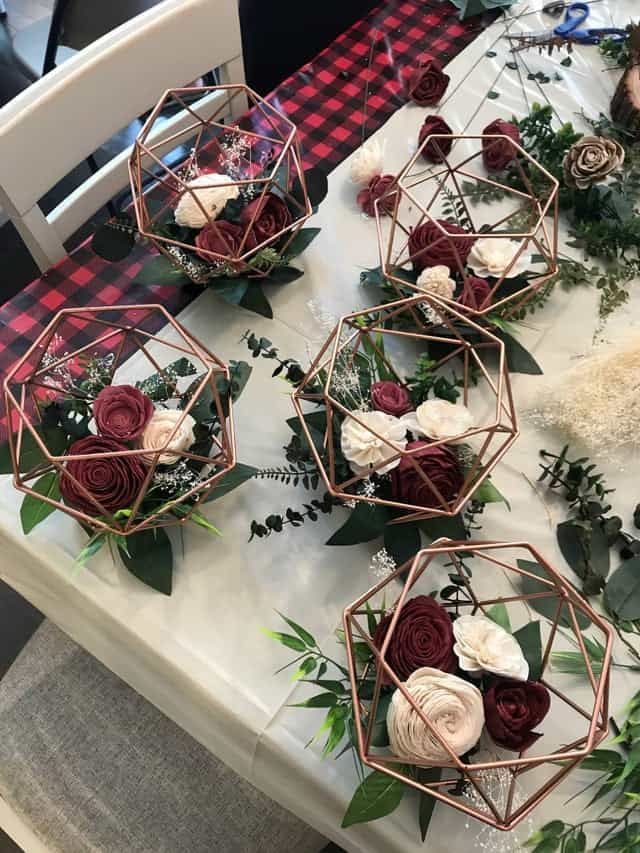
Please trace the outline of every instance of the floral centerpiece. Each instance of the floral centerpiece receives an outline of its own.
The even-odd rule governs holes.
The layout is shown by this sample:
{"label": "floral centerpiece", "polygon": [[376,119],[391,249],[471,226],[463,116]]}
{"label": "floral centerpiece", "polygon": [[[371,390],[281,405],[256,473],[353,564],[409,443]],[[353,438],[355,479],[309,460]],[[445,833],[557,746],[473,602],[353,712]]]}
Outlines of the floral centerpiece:
{"label": "floral centerpiece", "polygon": [[[275,640],[298,652],[296,676],[322,690],[295,707],[328,709],[319,733],[328,732],[323,754],[352,749],[362,779],[344,816],[343,827],[384,817],[415,791],[423,840],[437,800],[498,829],[510,830],[607,736],[608,679],[614,632],[530,544],[459,542],[441,539],[392,572],[344,610],[343,629],[337,636],[346,653],[347,667],[323,653],[310,633],[289,618],[285,620],[294,633],[269,632]],[[550,664],[568,643],[577,645],[593,687],[586,704],[572,695],[571,680],[559,678]],[[579,628],[586,623],[603,651],[599,669],[593,668]],[[506,572],[519,592],[501,597],[496,589],[496,572]],[[548,619],[531,621],[527,608],[529,600],[544,601]]]}
{"label": "floral centerpiece", "polygon": [[[344,316],[319,351],[306,375],[298,363],[283,362],[277,373],[285,372],[295,387],[293,402],[297,416],[288,422],[294,434],[286,450],[289,470],[260,472],[314,489],[321,481],[328,494],[305,509],[305,514],[313,520],[339,503],[352,510],[348,519],[327,544],[354,544],[384,536],[386,544],[393,554],[409,555],[418,550],[423,522],[434,521],[426,527],[441,534],[453,527],[438,528],[437,520],[457,525],[468,504],[504,500],[489,480],[490,473],[518,435],[502,342],[442,303],[416,297]],[[286,518],[271,515],[264,523],[253,522],[251,535],[261,537],[280,530],[286,522],[301,524],[302,514],[287,510]],[[247,341],[255,356],[274,357],[266,343],[250,335]],[[421,331],[400,332],[390,327],[403,314]]]}
{"label": "floral centerpiece", "polygon": [[[91,537],[78,558],[82,563],[106,544],[116,548],[128,570],[145,583],[167,594],[171,593],[173,561],[171,542],[164,528],[191,521],[218,535],[218,531],[199,509],[204,501],[217,498],[254,474],[252,467],[237,465],[231,408],[252,371],[244,362],[222,363],[158,305],[130,307],[67,309],[60,312],[7,377],[4,384],[7,411],[17,430],[0,450],[0,471],[13,471],[15,487],[26,494],[19,514],[26,534],[58,508],[76,519]],[[80,323],[89,342],[69,353],[65,345]],[[171,334],[166,340],[157,335],[158,324],[170,323]]]}
{"label": "floral centerpiece", "polygon": [[[318,228],[302,228],[328,190],[326,178],[319,169],[304,171],[295,126],[276,108],[243,85],[172,89],[165,93],[139,133],[129,162],[136,226],[128,216],[107,224],[94,238],[93,247],[103,256],[119,258],[122,242],[132,244],[132,232],[152,244],[159,253],[140,272],[136,281],[148,284],[204,284],[224,300],[270,318],[273,312],[262,287],[264,283],[285,284],[302,277],[303,271],[290,264],[320,232]],[[165,117],[178,109],[190,118],[186,130]],[[225,124],[227,114],[238,115],[238,102],[251,107],[241,119]],[[185,141],[196,138],[185,159]]]}

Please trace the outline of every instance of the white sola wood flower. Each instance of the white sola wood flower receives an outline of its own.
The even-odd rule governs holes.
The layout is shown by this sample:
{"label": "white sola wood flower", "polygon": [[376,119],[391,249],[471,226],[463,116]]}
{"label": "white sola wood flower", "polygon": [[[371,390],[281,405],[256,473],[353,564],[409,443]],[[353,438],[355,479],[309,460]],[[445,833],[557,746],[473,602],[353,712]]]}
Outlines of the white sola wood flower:
{"label": "white sola wood flower", "polygon": [[[160,409],[155,412],[145,428],[140,441],[141,447],[146,450],[155,451],[163,447],[170,438],[165,452],[161,454],[158,460],[160,464],[174,464],[180,460],[178,454],[188,449],[195,441],[194,427],[196,422],[191,415],[175,409]],[[155,460],[152,452],[141,457],[145,462],[150,463]],[[175,428],[182,417],[183,419],[178,428]]]}
{"label": "white sola wood flower", "polygon": [[[476,687],[463,679],[430,667],[423,667],[413,672],[404,684],[416,704],[433,727],[456,755],[462,755],[470,750],[479,740],[485,721],[482,695]],[[395,689],[387,714],[387,725],[390,747],[393,753],[400,757],[423,760],[427,763],[451,760],[450,755],[424,722],[399,689]]]}
{"label": "white sola wood flower", "polygon": [[[372,467],[395,456],[397,457],[381,468],[377,469],[377,473],[386,473],[396,467],[400,462],[399,451],[404,449],[407,443],[406,436],[406,427],[400,418],[378,411],[354,411],[354,417],[347,416],[341,426],[341,442],[342,452],[356,474],[366,473]],[[356,422],[355,417],[364,424]]]}
{"label": "white sola wood flower", "polygon": [[420,274],[416,282],[416,286],[422,290],[432,294],[437,297],[442,297],[448,299],[452,299],[456,287],[455,283],[450,277],[450,268],[444,265],[437,265],[430,267],[426,267]]}
{"label": "white sola wood flower", "polygon": [[416,434],[420,434],[433,440],[450,440],[450,443],[455,444],[464,440],[464,436],[474,425],[474,419],[469,409],[462,404],[454,403],[437,398],[424,401],[415,411],[404,415],[402,419],[407,429]]}
{"label": "white sola wood flower", "polygon": [[498,237],[491,238],[487,237],[476,240],[468,256],[467,263],[476,275],[483,278],[492,277],[499,277],[504,274],[506,278],[513,278],[522,274],[529,265],[530,257],[524,253],[514,262],[510,269],[506,272],[520,248],[521,244],[508,238]]}
{"label": "white sola wood flower", "polygon": [[175,221],[179,225],[192,228],[203,228],[209,221],[217,218],[222,212],[228,200],[237,198],[239,194],[239,187],[232,184],[232,180],[228,175],[212,172],[200,174],[186,183],[186,188],[182,193],[174,212]]}
{"label": "white sola wood flower", "polygon": [[385,145],[374,139],[368,139],[354,154],[350,163],[350,178],[353,183],[361,185],[367,185],[373,177],[382,174],[384,163],[384,151]]}
{"label": "white sola wood flower", "polygon": [[529,666],[516,639],[500,626],[481,614],[459,616],[453,623],[453,629],[455,640],[454,651],[458,658],[461,669],[474,675],[480,676],[484,672],[518,680],[527,680],[529,673]]}

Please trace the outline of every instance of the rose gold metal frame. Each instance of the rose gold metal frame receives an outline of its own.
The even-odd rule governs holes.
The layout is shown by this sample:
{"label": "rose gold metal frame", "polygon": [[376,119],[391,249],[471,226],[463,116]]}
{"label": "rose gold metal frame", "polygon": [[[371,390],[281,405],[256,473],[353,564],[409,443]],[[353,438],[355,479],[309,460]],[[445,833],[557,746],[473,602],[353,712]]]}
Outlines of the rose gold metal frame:
{"label": "rose gold metal frame", "polygon": [[[499,134],[470,135],[460,134],[434,134],[426,137],[413,156],[400,172],[391,191],[375,201],[377,233],[382,272],[401,296],[421,289],[403,278],[399,270],[409,262],[408,242],[412,229],[426,222],[434,223],[442,235],[428,247],[432,248],[441,242],[447,243],[453,252],[457,267],[453,272],[459,274],[463,281],[463,296],[473,294],[469,279],[474,273],[467,271],[455,243],[472,238],[488,238],[495,237],[520,241],[521,245],[509,265],[491,286],[489,295],[476,309],[455,300],[445,300],[464,313],[479,317],[499,311],[502,317],[506,318],[521,310],[557,272],[558,232],[558,181],[520,146],[507,136]],[[512,219],[514,213],[501,217],[492,227],[492,231],[479,231],[473,223],[472,209],[467,203],[457,176],[468,178],[488,187],[498,188],[522,200],[535,216],[535,224],[527,231],[493,231]],[[527,192],[516,190],[486,175],[479,175],[465,168],[471,161],[482,156],[482,146],[490,140],[507,141],[519,156],[514,162]],[[472,223],[472,230],[462,235],[450,235],[439,224],[433,208],[449,178],[455,188],[455,196],[464,209],[466,218]],[[513,293],[493,300],[509,273],[526,249],[535,247],[546,267],[531,278],[528,284]],[[453,148],[448,155],[442,154],[442,162],[427,168],[420,159],[425,147],[431,143],[438,146],[438,140],[452,141]],[[549,192],[542,199],[534,190],[530,179],[521,162],[526,161],[530,170],[535,170],[549,182]],[[456,165],[451,165],[457,141],[464,142],[479,142],[478,151],[466,156]],[[415,188],[428,183],[435,183],[435,189],[426,205],[417,198]],[[400,206],[405,196],[413,212],[410,225],[404,224],[400,217]],[[392,192],[396,194],[391,214],[386,213],[383,207]],[[413,172],[418,160],[421,168]],[[399,248],[394,248],[398,233]]]}
{"label": "rose gold metal frame", "polygon": [[[609,684],[613,637],[612,627],[593,610],[572,585],[554,569],[534,547],[524,542],[458,542],[443,538],[436,541],[370,589],[344,610],[343,621],[353,704],[361,712],[354,715],[358,753],[363,763],[500,830],[510,830],[522,820],[607,736]],[[559,701],[563,701],[587,722],[586,734],[544,755],[527,755],[525,750],[513,759],[467,763],[454,753],[444,738],[431,724],[386,660],[387,651],[403,607],[412,588],[434,560],[445,556],[463,580],[462,591],[467,597],[456,606],[468,607],[471,613],[486,612],[486,608],[497,603],[511,604],[543,597],[556,600],[557,605],[543,652],[543,671],[539,680]],[[450,757],[450,761],[438,764],[446,778],[430,782],[420,782],[401,766],[427,767],[419,760],[400,758],[371,745],[381,691],[390,682],[397,688]],[[545,676],[560,622],[569,621],[577,645],[584,659],[593,698],[593,709],[586,710],[548,681]],[[542,592],[478,599],[460,559],[478,557],[485,565],[474,565],[474,575],[483,568],[506,571],[535,580],[544,588]],[[604,652],[601,674],[594,673],[577,620],[576,612],[583,613],[604,636]],[[516,783],[522,775],[546,764],[553,774],[518,806],[514,804]],[[483,784],[482,772],[504,770],[511,776],[504,806],[495,803]],[[371,634],[362,624],[369,614],[381,615],[386,612],[394,613],[380,650],[375,647]],[[402,590],[390,607],[385,610],[369,606],[370,600],[398,580],[404,583]],[[485,807],[485,811],[446,792],[461,780],[467,781]],[[543,569],[542,576],[529,572],[500,552],[520,550]],[[365,642],[373,660],[359,673],[355,642]],[[376,670],[372,701],[365,703],[358,695],[363,680],[371,681],[371,668]],[[454,602],[442,601],[444,608],[454,608]]]}
{"label": "rose gold metal frame", "polygon": [[[135,214],[139,232],[189,276],[189,270],[168,250],[173,247],[201,259],[203,254],[211,261],[230,265],[235,273],[251,277],[265,277],[273,268],[273,264],[256,269],[249,263],[255,254],[285,238],[278,249],[283,254],[313,211],[307,192],[296,125],[245,84],[229,84],[220,86],[188,87],[167,90],[146,121],[135,142],[129,162],[129,171]],[[185,180],[178,172],[197,163],[199,154],[210,150],[219,137],[203,142],[205,130],[220,135],[230,135],[250,139],[252,145],[267,144],[278,149],[269,173],[261,177],[255,176],[256,164],[246,163],[247,178],[230,181],[230,186],[263,186],[258,198],[263,199],[274,188],[298,214],[292,216],[292,222],[276,234],[250,249],[245,245],[261,205],[256,206],[256,211],[247,225],[237,251],[230,246],[228,255],[207,250],[196,250],[192,244],[157,234],[154,228],[162,216],[172,211],[176,194],[189,193],[209,224],[215,221],[206,211],[196,193],[189,189]],[[163,110],[172,101],[193,118],[193,123],[178,132],[167,131],[167,136],[154,134],[153,142],[148,141]],[[231,112],[231,102],[237,97],[250,104],[249,117],[266,132],[258,132],[223,123],[222,118]],[[195,136],[188,159],[174,170],[162,161],[163,154]],[[209,118],[205,118],[196,111],[203,99],[218,94],[217,105]],[[148,204],[150,191],[160,188],[165,199],[159,209],[152,213]],[[293,196],[291,189],[295,177],[299,180],[303,202]],[[194,95],[202,95],[194,107],[186,101]],[[153,180],[152,186],[145,189],[145,178]]]}
{"label": "rose gold metal frame", "polygon": [[[446,304],[423,294],[352,313],[343,317],[315,357],[305,377],[292,395],[293,404],[304,434],[327,490],[335,497],[391,507],[406,513],[394,519],[396,523],[457,514],[479,486],[483,483],[519,435],[516,413],[506,361],[504,344],[492,333]],[[462,443],[473,436],[482,437],[482,445],[466,475],[458,496],[453,501],[447,501],[413,458],[416,451],[402,449],[366,425],[333,396],[332,386],[337,360],[347,353],[352,362],[360,348],[366,346],[384,360],[386,367],[401,385],[406,385],[387,356],[382,353],[375,342],[378,335],[398,341],[452,345],[454,350],[438,360],[434,371],[456,358],[461,358],[463,374],[462,403],[468,404],[471,383],[471,367],[476,369],[495,402],[493,418],[488,424],[470,429],[453,440]],[[351,417],[379,440],[395,451],[393,456],[380,462],[365,474],[355,475],[340,483],[336,474],[333,425],[336,414]],[[417,475],[437,498],[437,505],[429,508],[399,501],[353,494],[348,489],[386,466],[395,459],[409,459]],[[323,437],[324,454],[320,453],[305,420],[302,406],[305,402],[325,406],[327,425]],[[496,356],[495,380],[490,374],[479,354],[489,352]],[[440,322],[431,326],[420,311],[425,305]],[[401,320],[409,321],[414,331],[403,331],[388,327]],[[477,340],[472,344],[457,330],[456,325],[471,331]],[[432,447],[451,444],[451,440],[424,440]]]}
{"label": "rose gold metal frame", "polygon": [[[228,399],[226,415],[217,383],[220,378],[231,379],[228,367],[201,343],[159,304],[137,304],[102,307],[67,308],[59,311],[27,352],[15,363],[3,383],[5,402],[9,424],[17,420],[17,432],[9,431],[9,445],[16,488],[62,511],[94,529],[126,536],[139,530],[185,523],[199,504],[204,501],[220,479],[236,465],[236,455],[232,403]],[[153,451],[138,449],[104,453],[55,455],[51,453],[37,428],[42,422],[41,400],[37,391],[48,390],[63,394],[59,388],[48,383],[47,377],[53,369],[95,351],[97,347],[110,344],[116,355],[111,369],[112,378],[132,349],[142,353],[158,373],[164,370],[146,346],[155,341],[176,353],[176,357],[185,356],[201,365],[203,369],[198,375],[199,384],[164,445]],[[142,486],[131,507],[131,514],[120,523],[73,475],[65,473],[85,498],[95,504],[97,515],[104,516],[106,520],[94,517],[34,490],[28,483],[55,469],[62,475],[67,461],[127,456],[152,458]],[[212,437],[214,456],[205,456],[187,451],[177,454],[181,458],[193,460],[216,468],[214,472],[177,498],[168,501],[156,512],[135,523],[135,517],[157,467],[161,455],[166,452],[186,417],[204,393],[211,393],[221,431]],[[60,326],[67,320],[93,323],[97,330],[95,340],[43,366],[43,359]],[[180,336],[180,344],[164,340],[157,333],[145,330],[142,324],[156,314]],[[42,454],[42,461],[22,472],[21,455],[24,438],[28,434]],[[195,496],[195,502],[183,517],[169,515],[172,508]],[[103,314],[124,317],[144,311],[144,316],[132,322],[102,318]]]}

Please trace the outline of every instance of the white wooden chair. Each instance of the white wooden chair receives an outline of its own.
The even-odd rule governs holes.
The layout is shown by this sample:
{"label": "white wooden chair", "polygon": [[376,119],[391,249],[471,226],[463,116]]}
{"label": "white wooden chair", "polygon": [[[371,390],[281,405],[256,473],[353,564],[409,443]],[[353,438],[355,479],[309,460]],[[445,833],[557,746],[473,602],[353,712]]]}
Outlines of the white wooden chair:
{"label": "white wooden chair", "polygon": [[[15,226],[42,272],[65,256],[64,241],[128,184],[127,164],[129,148],[112,159],[45,216],[38,203],[45,193],[69,172],[116,133],[155,104],[166,89],[183,86],[215,67],[220,69],[221,83],[244,83],[244,74],[237,0],[166,0],[102,37],[29,87],[0,110],[0,204]],[[208,117],[221,102],[214,95],[198,101],[197,113]],[[194,122],[182,111],[168,120],[176,135]],[[246,106],[238,96],[231,101],[231,112],[238,116]],[[183,138],[174,135],[175,143],[188,141],[188,131]]]}

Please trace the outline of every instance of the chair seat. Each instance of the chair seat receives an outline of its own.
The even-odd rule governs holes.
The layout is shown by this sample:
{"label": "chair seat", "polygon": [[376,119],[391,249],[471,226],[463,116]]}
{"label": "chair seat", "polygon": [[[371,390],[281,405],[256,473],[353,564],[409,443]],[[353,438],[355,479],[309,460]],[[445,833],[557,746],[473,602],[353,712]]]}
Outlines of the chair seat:
{"label": "chair seat", "polygon": [[252,853],[317,853],[328,842],[320,835],[247,783],[49,622],[43,622],[0,684],[0,794],[53,853]]}

